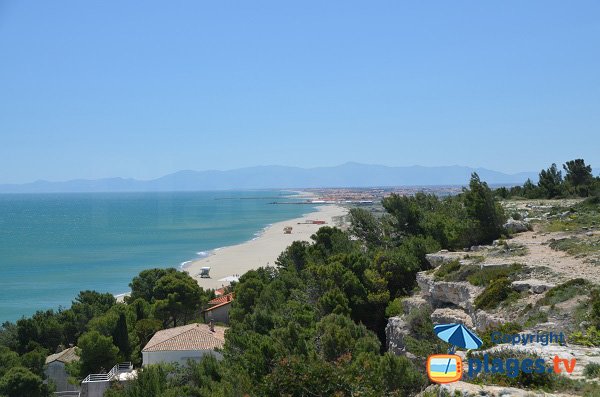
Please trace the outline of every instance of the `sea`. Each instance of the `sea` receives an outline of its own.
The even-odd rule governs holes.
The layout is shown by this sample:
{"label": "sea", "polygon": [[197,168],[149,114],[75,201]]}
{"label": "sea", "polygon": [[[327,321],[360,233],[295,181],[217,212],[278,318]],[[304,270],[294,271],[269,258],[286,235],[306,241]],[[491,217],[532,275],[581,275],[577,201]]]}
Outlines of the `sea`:
{"label": "sea", "polygon": [[24,316],[29,316],[39,310],[68,308],[80,290],[91,290],[120,294],[128,291],[131,279],[144,269],[173,267],[179,268],[188,261],[207,256],[215,249],[244,242],[255,238],[270,224],[301,216],[315,210],[312,205],[277,205],[272,202],[299,202],[299,196],[290,191],[223,191],[217,192],[128,193],[10,194],[0,194],[0,322],[15,321]]}

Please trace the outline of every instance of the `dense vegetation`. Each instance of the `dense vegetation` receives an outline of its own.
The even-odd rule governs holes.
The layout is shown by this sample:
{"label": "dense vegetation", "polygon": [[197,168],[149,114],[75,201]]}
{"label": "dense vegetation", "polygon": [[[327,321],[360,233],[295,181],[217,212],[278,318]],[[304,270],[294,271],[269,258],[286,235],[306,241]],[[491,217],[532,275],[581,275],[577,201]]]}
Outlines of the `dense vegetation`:
{"label": "dense vegetation", "polygon": [[[295,242],[282,253],[275,266],[246,272],[234,287],[236,295],[230,314],[231,321],[221,362],[208,358],[189,367],[161,366],[143,369],[137,381],[110,391],[110,396],[188,396],[285,395],[292,396],[409,395],[421,390],[427,383],[422,370],[407,358],[385,353],[385,326],[389,315],[398,310],[399,298],[407,295],[415,286],[416,272],[429,268],[424,254],[443,248],[456,249],[489,242],[501,236],[505,216],[489,187],[474,174],[468,188],[459,195],[442,199],[421,193],[411,197],[392,195],[383,200],[386,215],[378,218],[365,209],[355,208],[350,211],[351,227],[348,232],[324,226],[312,238],[312,243]],[[156,330],[199,320],[200,308],[211,298],[212,291],[203,291],[190,276],[172,269],[151,269],[143,272],[130,283],[132,293],[125,303],[117,303],[111,295],[89,291],[81,292],[68,310],[41,312],[13,323],[4,323],[0,336],[3,352],[16,361],[0,371],[0,395],[13,396],[6,385],[15,377],[41,377],[40,366],[33,365],[27,355],[44,356],[62,346],[78,344],[82,359],[70,369],[79,379],[90,372],[105,370],[122,359],[140,363],[140,350]],[[433,350],[431,322],[427,313],[415,313],[409,321],[420,336],[413,341],[416,349]],[[19,368],[19,374],[6,369]]]}
{"label": "dense vegetation", "polygon": [[521,186],[517,186],[509,188],[503,187],[496,189],[495,193],[502,198],[520,197],[532,199],[539,198],[544,198],[549,199],[556,198],[579,197],[587,197],[600,194],[600,177],[594,177],[591,165],[586,165],[584,159],[574,159],[563,164],[563,169],[565,173],[564,179],[562,173],[554,163],[547,169],[540,171],[537,184],[535,184],[529,179]]}
{"label": "dense vegetation", "polygon": [[[120,361],[131,361],[137,365],[141,364],[140,351],[154,333],[162,328],[200,320],[200,310],[215,294],[211,291],[203,291],[189,274],[172,269],[152,269],[141,272],[131,283],[132,294],[126,303],[118,303],[112,294],[90,291],[81,291],[68,309],[40,311],[29,318],[23,318],[14,323],[4,323],[0,331],[0,395],[13,396],[46,396],[51,388],[42,385],[43,367],[46,356],[71,345],[77,345],[80,350],[81,361],[70,364],[69,369],[74,378],[82,378],[91,373],[99,373],[107,371]],[[24,387],[29,391],[10,391],[12,386],[7,386],[11,382]],[[14,378],[22,378],[22,383]]]}

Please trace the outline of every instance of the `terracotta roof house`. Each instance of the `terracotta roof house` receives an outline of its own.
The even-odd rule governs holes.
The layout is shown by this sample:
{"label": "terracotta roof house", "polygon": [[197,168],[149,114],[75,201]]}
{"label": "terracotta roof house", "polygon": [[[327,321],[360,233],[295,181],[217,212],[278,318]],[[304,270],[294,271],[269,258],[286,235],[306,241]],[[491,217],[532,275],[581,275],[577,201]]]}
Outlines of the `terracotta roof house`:
{"label": "terracotta roof house", "polygon": [[230,302],[234,299],[235,295],[234,293],[229,293],[222,295],[215,298],[209,301],[208,304],[210,306],[214,306],[223,303]]}
{"label": "terracotta roof house", "polygon": [[206,323],[212,321],[218,323],[229,324],[229,311],[232,303],[235,297],[234,293],[230,293],[225,295],[220,296],[208,302],[209,307],[201,312]]}
{"label": "terracotta roof house", "polygon": [[215,326],[204,324],[195,323],[169,329],[158,331],[150,340],[142,350],[143,365],[155,364],[161,362],[175,362],[184,364],[190,359],[199,359],[206,354],[214,354],[219,360],[223,356],[216,349],[221,349],[224,344],[225,327]]}
{"label": "terracotta roof house", "polygon": [[71,362],[80,360],[75,347],[71,347],[59,352],[46,357],[44,371],[46,378],[55,384],[57,393],[58,392],[76,391],[80,389],[77,385],[73,385],[68,382],[69,375],[67,373],[65,365]]}

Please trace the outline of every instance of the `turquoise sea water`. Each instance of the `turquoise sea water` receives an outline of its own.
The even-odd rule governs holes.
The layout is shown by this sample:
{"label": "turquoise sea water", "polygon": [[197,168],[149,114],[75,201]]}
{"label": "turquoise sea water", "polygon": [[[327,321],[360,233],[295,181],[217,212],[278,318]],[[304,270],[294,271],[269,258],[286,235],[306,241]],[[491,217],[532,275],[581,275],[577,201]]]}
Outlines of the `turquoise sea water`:
{"label": "turquoise sea water", "polygon": [[273,200],[282,201],[291,193],[277,191],[240,192],[125,193],[0,195],[0,322],[8,320],[12,321],[41,309],[68,307],[79,291],[89,289],[116,294],[126,292],[131,278],[144,269],[155,267],[179,267],[182,262],[206,255],[210,250],[247,241],[271,223],[293,218],[312,211],[313,207],[305,205],[272,205]]}

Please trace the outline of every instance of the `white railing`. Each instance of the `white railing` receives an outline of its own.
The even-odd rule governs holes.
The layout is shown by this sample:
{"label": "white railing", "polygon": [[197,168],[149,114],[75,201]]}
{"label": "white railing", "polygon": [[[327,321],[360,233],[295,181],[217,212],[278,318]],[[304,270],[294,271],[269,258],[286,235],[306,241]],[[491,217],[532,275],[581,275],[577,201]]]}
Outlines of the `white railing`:
{"label": "white railing", "polygon": [[107,382],[112,380],[118,376],[119,374],[131,371],[133,368],[132,362],[125,362],[115,365],[107,374],[89,374],[81,383],[98,382]]}
{"label": "white railing", "polygon": [[116,365],[111,369],[108,374],[109,376],[109,380],[110,380],[122,373],[131,371],[133,368],[133,366],[131,362],[124,362]]}

